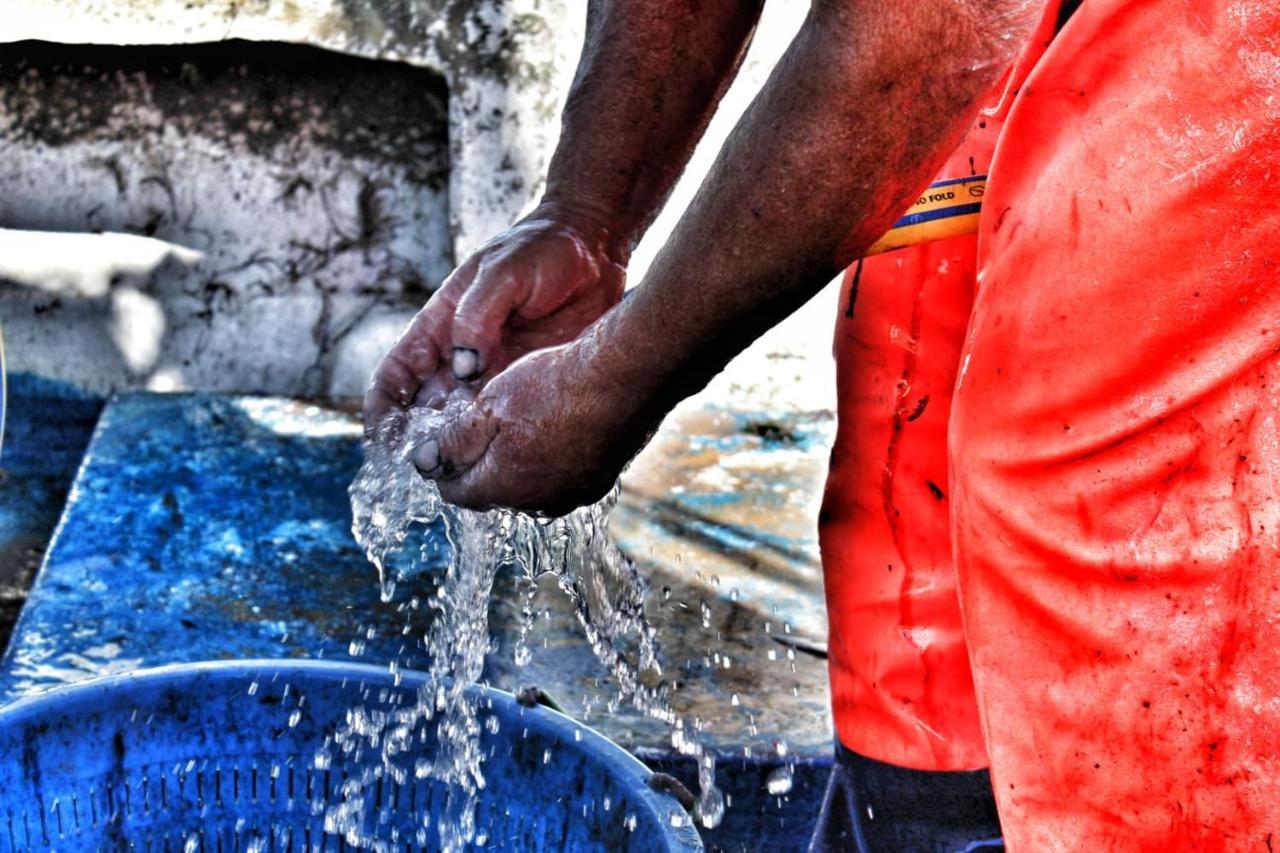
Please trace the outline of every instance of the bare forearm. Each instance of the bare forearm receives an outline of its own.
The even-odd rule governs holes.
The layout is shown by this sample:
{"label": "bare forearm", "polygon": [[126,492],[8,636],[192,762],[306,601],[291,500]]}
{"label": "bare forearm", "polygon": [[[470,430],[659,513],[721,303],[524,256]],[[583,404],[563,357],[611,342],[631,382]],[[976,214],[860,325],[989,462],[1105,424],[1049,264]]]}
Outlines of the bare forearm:
{"label": "bare forearm", "polygon": [[970,0],[851,0],[819,2],[766,87],[739,124],[702,189],[635,295],[605,318],[593,334],[597,363],[606,374],[627,385],[646,412],[658,415],[697,390],[753,339],[799,306],[879,237],[925,184],[958,141],[980,95],[992,86],[1033,23],[1035,3]]}
{"label": "bare forearm", "polygon": [[568,344],[531,353],[494,378],[467,411],[444,427],[430,446],[430,471],[446,499],[475,507],[505,506],[556,514],[601,497],[664,414],[681,398],[694,392],[762,331],[778,322],[881,236],[955,146],[979,96],[993,84],[1031,28],[1040,0],[816,0],[805,25],[762,93],[739,124],[702,189],[639,289]]}
{"label": "bare forearm", "polygon": [[655,216],[682,170],[739,65],[759,15],[762,0],[592,0],[583,52],[564,113],[561,139],[550,166],[543,205],[561,210],[568,218],[579,217],[609,232],[615,249],[624,260]]}

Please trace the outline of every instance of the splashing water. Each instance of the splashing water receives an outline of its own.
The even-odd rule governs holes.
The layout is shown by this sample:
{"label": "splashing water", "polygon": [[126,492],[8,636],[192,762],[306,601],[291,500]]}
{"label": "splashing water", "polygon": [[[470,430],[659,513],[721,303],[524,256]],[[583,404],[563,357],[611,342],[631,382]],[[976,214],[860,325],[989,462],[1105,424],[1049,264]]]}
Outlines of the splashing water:
{"label": "splashing water", "polygon": [[[386,561],[404,547],[412,526],[441,519],[452,550],[445,575],[430,606],[437,612],[424,640],[429,676],[414,705],[391,712],[350,709],[346,723],[321,753],[326,763],[333,752],[361,757],[372,751],[380,760],[346,782],[345,798],[325,811],[326,828],[360,849],[389,850],[407,840],[385,831],[362,791],[386,776],[403,784],[411,775],[444,783],[448,791],[444,812],[434,827],[441,850],[456,851],[484,834],[475,822],[475,806],[484,782],[476,707],[464,690],[479,679],[489,647],[488,608],[495,575],[501,566],[514,566],[529,586],[522,608],[524,619],[515,652],[518,665],[528,661],[527,634],[533,618],[534,579],[550,572],[569,599],[593,652],[612,678],[621,700],[671,727],[673,747],[697,759],[700,787],[698,815],[705,827],[717,826],[724,813],[723,797],[714,784],[715,758],[699,744],[691,726],[669,708],[656,654],[656,632],[643,612],[648,583],[608,536],[608,516],[617,498],[617,490],[600,502],[559,519],[541,519],[509,511],[472,512],[442,502],[434,483],[423,479],[411,464],[411,454],[452,412],[417,408],[384,424],[378,440],[366,444],[365,461],[350,488],[354,535],[378,570],[384,602],[394,597],[396,580]],[[427,723],[434,722],[437,746],[433,759],[406,764]],[[415,841],[424,845],[429,827],[422,826]]]}

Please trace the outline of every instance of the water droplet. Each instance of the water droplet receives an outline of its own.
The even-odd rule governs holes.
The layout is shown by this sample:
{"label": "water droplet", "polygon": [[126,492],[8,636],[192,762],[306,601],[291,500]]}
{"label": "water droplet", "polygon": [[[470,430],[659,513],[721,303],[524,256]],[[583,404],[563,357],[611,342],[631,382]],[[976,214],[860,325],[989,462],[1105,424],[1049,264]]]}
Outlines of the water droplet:
{"label": "water droplet", "polygon": [[[435,589],[396,608],[403,613],[421,608],[433,611],[429,630],[412,654],[428,661],[428,686],[414,696],[397,693],[393,712],[383,707],[393,700],[384,690],[368,708],[354,708],[326,745],[326,751],[374,768],[343,783],[343,801],[326,809],[323,824],[353,847],[382,849],[392,828],[383,820],[369,820],[367,786],[382,778],[406,779],[411,763],[413,775],[439,782],[459,793],[458,806],[437,822],[439,846],[419,831],[419,844],[453,850],[487,839],[476,827],[475,801],[484,784],[480,732],[497,733],[498,717],[489,714],[482,721],[466,687],[479,681],[487,654],[495,645],[488,629],[488,608],[494,578],[501,565],[515,566],[518,578],[552,574],[570,603],[592,650],[617,687],[616,695],[584,701],[584,712],[601,705],[612,713],[624,701],[673,728],[673,739],[683,754],[698,756],[702,820],[718,821],[723,802],[714,784],[714,759],[699,746],[697,719],[688,727],[666,702],[665,685],[651,687],[640,673],[662,673],[655,654],[656,632],[645,618],[646,579],[608,538],[608,513],[617,496],[559,519],[535,519],[503,511],[476,513],[442,505],[434,484],[421,478],[409,463],[410,454],[450,414],[415,408],[400,416],[403,440],[366,445],[365,462],[350,489],[354,533],[381,576],[384,602],[395,592],[389,560],[405,543],[412,524],[441,523],[450,548],[420,549],[418,560],[435,572],[447,552],[447,561]],[[552,618],[550,608],[534,609],[532,598],[538,585],[529,582],[521,605],[521,633],[512,653],[518,667],[532,660],[524,627]],[[371,628],[351,643],[351,656],[363,655],[375,631]],[[398,677],[410,651],[406,642],[389,670]],[[428,741],[439,744],[429,758],[414,753],[416,744]],[[710,624],[711,609],[704,600],[700,608],[704,624]],[[552,751],[534,739],[548,764]],[[639,823],[631,813],[628,826],[633,832]],[[512,737],[538,737],[527,729]],[[717,655],[717,666],[732,665]]]}
{"label": "water droplet", "polygon": [[766,779],[766,788],[769,794],[776,796],[781,796],[789,793],[793,785],[793,775],[789,765],[784,764],[770,772]]}

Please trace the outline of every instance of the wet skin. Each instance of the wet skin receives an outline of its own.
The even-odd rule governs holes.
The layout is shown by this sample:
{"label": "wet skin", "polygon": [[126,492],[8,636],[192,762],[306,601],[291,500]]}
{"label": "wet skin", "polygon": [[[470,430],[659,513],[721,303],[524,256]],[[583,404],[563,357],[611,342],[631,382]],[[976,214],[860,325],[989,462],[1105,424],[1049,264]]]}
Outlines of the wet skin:
{"label": "wet skin", "polygon": [[659,0],[643,3],[592,2],[584,51],[564,112],[561,139],[549,167],[546,192],[537,208],[512,228],[494,237],[458,267],[413,321],[379,366],[365,404],[366,425],[371,429],[389,413],[414,403],[439,404],[448,394],[481,386],[522,354],[571,341],[619,300],[631,251],[662,206],[741,61],[764,0]]}
{"label": "wet skin", "polygon": [[[632,297],[621,303],[596,295],[587,275],[545,276],[514,261],[478,264],[465,290],[492,289],[514,292],[469,300],[495,308],[469,316],[441,290],[380,367],[366,407],[367,422],[414,401],[438,400],[459,387],[452,346],[476,351],[458,358],[475,398],[417,458],[452,502],[475,507],[506,506],[557,515],[602,496],[674,404],[703,387],[735,354],[802,304],[881,235],[939,167],[972,117],[977,102],[1022,45],[1040,8],[1033,0],[818,0],[786,54],[727,142],[697,196]],[[587,43],[566,111],[563,135],[551,167],[545,204],[569,229],[579,229],[598,270],[618,269],[663,200],[740,60],[760,8],[752,3],[600,3],[592,3]],[[547,260],[545,268],[590,269],[582,260]],[[538,260],[566,252],[571,239],[537,254]],[[519,227],[494,241],[520,240]],[[595,285],[614,295],[612,277]]]}

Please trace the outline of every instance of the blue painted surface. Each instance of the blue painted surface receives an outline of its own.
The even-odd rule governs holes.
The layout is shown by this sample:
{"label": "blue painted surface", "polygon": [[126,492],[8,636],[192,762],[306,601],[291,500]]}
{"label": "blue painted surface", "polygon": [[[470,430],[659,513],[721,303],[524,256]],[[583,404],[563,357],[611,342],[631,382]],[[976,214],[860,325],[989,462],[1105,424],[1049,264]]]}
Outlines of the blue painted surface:
{"label": "blue painted surface", "polygon": [[11,698],[59,683],[154,664],[225,658],[313,656],[326,658],[345,648],[355,633],[353,614],[384,610],[350,534],[344,488],[359,460],[353,440],[284,434],[272,430],[235,400],[132,395],[117,400],[103,414],[70,505],[0,667],[0,697]]}
{"label": "blue painted surface", "polygon": [[[409,595],[430,596],[434,577],[429,570],[401,587],[391,604],[379,602],[375,574],[352,540],[346,489],[359,464],[358,427],[353,418],[314,406],[276,399],[137,394],[117,398],[104,410],[69,506],[0,669],[0,702],[92,676],[180,662],[257,658],[321,658],[422,666],[415,654],[430,610],[403,607]],[[790,752],[800,758],[793,792],[785,797],[767,796],[761,780],[778,762],[769,756],[724,766],[719,781],[734,793],[734,804],[721,828],[704,836],[712,849],[792,849],[816,819],[830,749],[824,732],[820,746]],[[548,613],[532,634],[534,661],[522,670],[511,661],[520,599],[513,577],[500,574],[490,619],[495,648],[486,661],[485,679],[505,690],[536,683],[581,717],[579,698],[596,691],[601,670],[569,615]],[[670,754],[668,731],[625,707],[608,715],[597,707],[587,721],[615,741],[682,775],[693,768]],[[668,649],[686,695],[701,708],[730,708],[717,672],[685,665]],[[745,714],[707,738],[720,753],[732,756],[778,735],[777,731],[749,732]],[[447,547],[437,531],[427,530],[422,541],[442,560]],[[687,639],[677,626],[667,633],[676,644]],[[753,630],[744,642],[771,644]],[[763,679],[755,682],[762,695],[772,692]],[[674,601],[698,599],[678,591]]]}
{"label": "blue painted surface", "polygon": [[[0,763],[0,851],[118,849],[181,850],[195,842],[200,850],[343,850],[339,837],[325,833],[323,807],[350,800],[342,789],[343,775],[382,765],[378,753],[332,757],[330,768],[317,768],[318,751],[335,752],[327,740],[353,705],[384,714],[413,701],[423,679],[410,673],[399,685],[382,669],[351,664],[263,661],[172,667],[137,675],[113,676],[55,691],[0,710],[0,753],[20,758]],[[520,706],[509,693],[475,688],[486,784],[476,807],[476,824],[495,848],[532,851],[663,851],[694,853],[703,846],[678,801],[649,787],[650,769],[593,731],[552,710]],[[398,760],[408,771],[402,784],[390,779],[358,789],[371,814],[364,831],[400,850],[437,849],[435,830],[447,807],[447,787],[412,773],[415,760],[436,754],[435,725],[429,721],[413,729],[412,743]],[[414,838],[426,819],[425,844]]]}
{"label": "blue painted surface", "polygon": [[24,374],[9,376],[6,425],[3,446],[0,452],[0,634],[0,646],[4,645],[60,516],[67,495],[103,405],[103,399],[82,393],[69,385]]}

